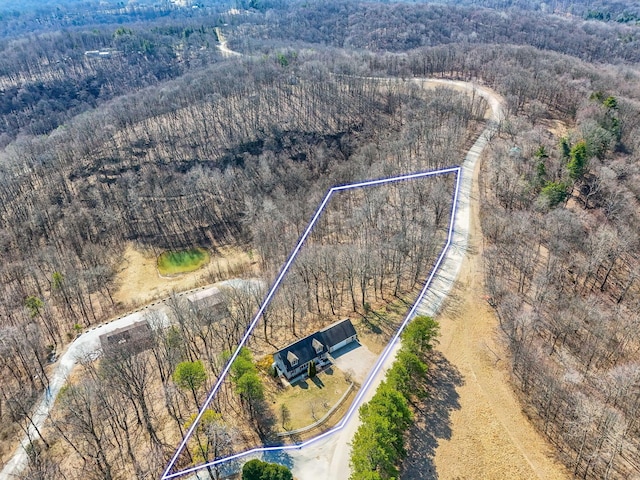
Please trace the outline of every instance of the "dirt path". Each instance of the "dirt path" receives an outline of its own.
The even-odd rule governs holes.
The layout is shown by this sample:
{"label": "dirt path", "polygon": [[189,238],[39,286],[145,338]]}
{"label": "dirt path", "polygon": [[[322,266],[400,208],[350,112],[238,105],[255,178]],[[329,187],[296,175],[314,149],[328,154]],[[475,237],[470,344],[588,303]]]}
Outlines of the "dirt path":
{"label": "dirt path", "polygon": [[470,204],[469,247],[461,268],[457,282],[444,310],[439,317],[441,325],[441,336],[436,365],[434,369],[435,397],[425,403],[427,423],[419,424],[412,432],[410,454],[405,465],[405,479],[561,479],[571,477],[561,464],[553,458],[553,449],[535,429],[523,413],[509,381],[507,352],[499,340],[497,318],[484,297],[483,266],[481,255],[481,232],[479,222],[477,168]]}
{"label": "dirt path", "polygon": [[233,50],[229,49],[227,45],[227,41],[224,36],[220,28],[216,26],[216,33],[218,37],[218,43],[217,47],[221,52],[223,56],[228,58],[231,57],[241,57],[242,54]]}

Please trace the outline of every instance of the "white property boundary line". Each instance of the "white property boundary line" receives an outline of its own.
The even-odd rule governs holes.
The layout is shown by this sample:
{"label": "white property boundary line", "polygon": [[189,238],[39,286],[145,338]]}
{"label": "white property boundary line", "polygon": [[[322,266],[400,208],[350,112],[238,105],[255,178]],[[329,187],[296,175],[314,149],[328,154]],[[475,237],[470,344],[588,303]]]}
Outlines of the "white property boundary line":
{"label": "white property boundary line", "polygon": [[[292,252],[233,354],[229,359],[214,386],[211,390],[199,412],[167,466],[160,480],[167,480],[180,477],[203,469],[235,460],[247,456],[258,453],[299,449],[335,433],[343,428],[355,411],[366,392],[406,326],[415,314],[417,309],[424,297],[452,242],[455,216],[457,208],[462,167],[457,166],[437,170],[410,174],[332,187],[325,196],[295,248]],[[294,260],[316,223],[331,197],[336,192],[396,182],[442,175],[452,173],[456,174],[456,182],[451,209],[450,222],[446,242],[418,297],[394,336],[389,342],[368,376],[365,382],[352,403],[350,408],[342,419],[336,426],[316,437],[298,444],[255,448],[247,451],[221,458],[177,472],[170,473],[208,406],[220,387],[232,365],[276,292]]]}

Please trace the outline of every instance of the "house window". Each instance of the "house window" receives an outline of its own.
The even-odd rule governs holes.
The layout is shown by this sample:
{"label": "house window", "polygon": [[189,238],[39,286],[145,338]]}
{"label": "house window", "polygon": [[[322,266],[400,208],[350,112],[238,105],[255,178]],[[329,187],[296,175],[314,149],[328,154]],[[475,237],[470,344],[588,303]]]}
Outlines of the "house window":
{"label": "house window", "polygon": [[290,350],[287,354],[287,359],[292,367],[293,367],[297,366],[299,358],[292,352]]}
{"label": "house window", "polygon": [[316,339],[313,339],[312,344],[313,347],[316,353],[316,354],[320,354],[324,348],[322,343]]}

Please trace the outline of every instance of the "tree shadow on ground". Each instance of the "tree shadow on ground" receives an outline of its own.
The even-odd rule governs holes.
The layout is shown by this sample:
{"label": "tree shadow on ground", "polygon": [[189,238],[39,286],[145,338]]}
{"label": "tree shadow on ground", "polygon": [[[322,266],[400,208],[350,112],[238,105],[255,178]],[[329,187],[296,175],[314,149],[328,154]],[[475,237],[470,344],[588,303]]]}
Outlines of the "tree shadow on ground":
{"label": "tree shadow on ground", "polygon": [[403,470],[401,478],[407,480],[437,480],[438,476],[434,463],[435,452],[440,439],[451,439],[451,423],[450,418],[451,410],[460,410],[459,397],[457,388],[463,385],[464,381],[460,373],[455,366],[451,365],[439,352],[434,352],[430,361],[427,385],[428,397],[420,401],[417,405],[414,425],[410,429],[407,436],[407,449],[408,455],[403,464]]}
{"label": "tree shadow on ground", "polygon": [[[220,478],[232,478],[236,475],[238,475],[240,471],[241,473],[242,465],[250,459],[242,460],[233,460],[220,464],[217,468],[218,473]],[[200,471],[195,478],[197,480],[211,480],[208,472],[204,471]]]}
{"label": "tree shadow on ground", "polygon": [[324,388],[324,384],[321,379],[318,378],[318,376],[314,376],[311,380],[318,388]]}
{"label": "tree shadow on ground", "polygon": [[309,384],[308,384],[306,379],[305,379],[292,384],[292,386],[302,388],[300,389],[306,390],[309,388]]}
{"label": "tree shadow on ground", "polygon": [[278,420],[267,402],[263,399],[254,401],[254,406],[253,425],[264,446],[281,445],[282,441],[277,435],[278,427],[277,429]]}
{"label": "tree shadow on ground", "polygon": [[272,463],[277,463],[285,466],[290,469],[293,468],[293,461],[289,454],[285,451],[275,450],[277,451],[269,451],[263,453],[263,460]]}

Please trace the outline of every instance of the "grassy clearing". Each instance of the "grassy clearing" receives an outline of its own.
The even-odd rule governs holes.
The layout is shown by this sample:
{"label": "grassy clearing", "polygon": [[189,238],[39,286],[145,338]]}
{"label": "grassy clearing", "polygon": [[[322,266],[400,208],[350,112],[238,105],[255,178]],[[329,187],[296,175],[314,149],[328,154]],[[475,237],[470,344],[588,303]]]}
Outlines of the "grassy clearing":
{"label": "grassy clearing", "polygon": [[133,309],[167,296],[173,291],[184,291],[232,278],[247,276],[258,276],[259,272],[257,268],[258,260],[251,258],[247,252],[238,248],[222,246],[215,249],[215,255],[211,254],[210,263],[196,271],[175,276],[160,275],[158,269],[158,256],[149,250],[138,249],[130,242],[123,253],[123,260],[119,268],[115,282],[118,290],[113,295],[115,301],[128,309]]}
{"label": "grassy clearing", "polygon": [[[322,418],[340,399],[349,387],[343,372],[333,366],[321,372],[313,379],[308,379],[298,382],[276,394],[272,401],[272,407],[278,419],[278,427],[279,431],[293,430],[307,426]],[[286,405],[290,418],[283,427],[281,414],[282,410],[282,405]]]}
{"label": "grassy clearing", "polygon": [[176,251],[168,251],[164,252],[158,257],[157,264],[159,274],[168,276],[191,272],[199,269],[209,263],[210,256],[207,250],[202,248],[193,248],[191,249]]}

